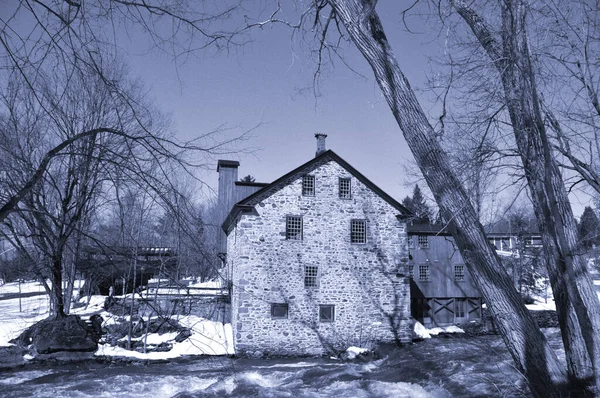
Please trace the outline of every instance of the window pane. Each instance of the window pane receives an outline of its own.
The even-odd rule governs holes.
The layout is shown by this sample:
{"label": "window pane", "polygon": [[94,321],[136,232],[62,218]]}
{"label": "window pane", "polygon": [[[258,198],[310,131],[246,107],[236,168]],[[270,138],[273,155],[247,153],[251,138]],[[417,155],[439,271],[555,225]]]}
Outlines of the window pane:
{"label": "window pane", "polygon": [[319,310],[319,318],[321,322],[333,322],[335,314],[334,313],[334,305],[320,305]]}
{"label": "window pane", "polygon": [[304,281],[305,287],[315,287],[317,286],[317,282],[318,268],[317,266],[305,266],[305,279]]}
{"label": "window pane", "polygon": [[420,264],[419,267],[419,280],[422,281],[429,281],[430,279],[430,266],[427,264]]}
{"label": "window pane", "polygon": [[421,249],[427,249],[428,247],[428,236],[426,235],[418,235],[418,244]]}
{"label": "window pane", "polygon": [[351,220],[351,243],[366,243],[366,220]]}
{"label": "window pane", "polygon": [[308,175],[303,177],[302,186],[302,195],[305,196],[315,196],[315,177],[313,176]]}
{"label": "window pane", "polygon": [[458,298],[456,299],[455,300],[455,316],[459,318],[464,318],[465,316],[465,303],[466,299],[462,298]]}
{"label": "window pane", "polygon": [[302,240],[302,232],[303,228],[302,221],[302,217],[298,216],[286,216],[286,239],[291,240]]}
{"label": "window pane", "polygon": [[455,281],[459,282],[465,280],[464,266],[462,265],[455,265],[454,271],[455,277]]}
{"label": "window pane", "polygon": [[340,178],[339,181],[339,197],[343,199],[351,199],[351,182],[350,178]]}
{"label": "window pane", "polygon": [[276,304],[272,304],[271,307],[271,314],[272,318],[278,318],[282,319],[288,317],[288,304],[284,303],[280,303]]}

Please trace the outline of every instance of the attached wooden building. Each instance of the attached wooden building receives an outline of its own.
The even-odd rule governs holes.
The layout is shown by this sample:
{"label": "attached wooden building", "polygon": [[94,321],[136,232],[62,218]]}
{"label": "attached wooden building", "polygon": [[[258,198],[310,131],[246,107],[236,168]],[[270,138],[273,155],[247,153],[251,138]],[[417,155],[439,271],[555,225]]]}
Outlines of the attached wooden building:
{"label": "attached wooden building", "polygon": [[443,326],[462,323],[481,319],[482,299],[450,234],[442,225],[416,224],[407,226],[408,235],[410,288],[411,294],[411,313],[415,319],[427,326]]}

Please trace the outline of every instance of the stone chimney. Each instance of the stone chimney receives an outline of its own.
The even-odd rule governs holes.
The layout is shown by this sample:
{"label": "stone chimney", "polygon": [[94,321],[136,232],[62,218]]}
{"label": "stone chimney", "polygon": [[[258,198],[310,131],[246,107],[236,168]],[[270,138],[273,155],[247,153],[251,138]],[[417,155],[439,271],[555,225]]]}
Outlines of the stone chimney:
{"label": "stone chimney", "polygon": [[226,253],[226,236],[220,227],[236,202],[235,182],[238,180],[238,172],[239,162],[230,160],[218,160],[217,171],[219,175],[217,206],[217,221],[219,229],[217,239],[217,246],[218,253]]}
{"label": "stone chimney", "polygon": [[322,133],[316,133],[315,136],[317,140],[317,149],[315,157],[320,155],[326,151],[326,139],[327,135]]}

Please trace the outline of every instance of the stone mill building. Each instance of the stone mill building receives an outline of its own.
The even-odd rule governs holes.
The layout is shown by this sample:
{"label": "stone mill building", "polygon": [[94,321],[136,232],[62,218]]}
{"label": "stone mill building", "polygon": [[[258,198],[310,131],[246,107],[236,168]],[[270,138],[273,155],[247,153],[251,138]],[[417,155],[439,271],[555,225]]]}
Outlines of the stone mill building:
{"label": "stone mill building", "polygon": [[325,148],[325,135],[317,134],[317,152],[315,157],[269,184],[238,181],[238,161],[219,160],[219,209],[223,222],[223,232],[219,239],[220,258],[224,261],[232,285],[231,298],[232,327],[236,354],[316,355],[342,350],[352,345],[366,347],[378,342],[406,342],[410,340],[410,284],[408,272],[407,210],[334,152]]}

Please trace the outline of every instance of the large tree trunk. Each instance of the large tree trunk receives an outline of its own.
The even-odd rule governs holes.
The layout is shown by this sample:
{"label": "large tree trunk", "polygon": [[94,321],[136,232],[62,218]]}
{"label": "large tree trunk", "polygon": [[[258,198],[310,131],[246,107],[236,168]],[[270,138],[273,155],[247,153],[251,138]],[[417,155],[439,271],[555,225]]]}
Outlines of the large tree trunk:
{"label": "large tree trunk", "polygon": [[554,353],[524,305],[510,278],[503,268],[495,252],[487,240],[482,227],[464,189],[453,172],[448,159],[415,96],[399,67],[387,40],[378,16],[374,10],[376,2],[367,0],[330,0],[336,14],[345,27],[354,43],[372,67],[375,77],[434,196],[444,217],[448,220],[456,243],[474,280],[487,304],[506,345],[520,371],[525,375],[532,393],[539,397],[559,396],[566,392],[566,377]]}
{"label": "large tree trunk", "polygon": [[55,305],[55,317],[63,317],[66,315],[64,311],[64,305],[62,285],[62,271],[63,265],[62,258],[62,254],[58,254],[52,257],[52,290],[54,297],[53,297]]}
{"label": "large tree trunk", "polygon": [[541,104],[536,88],[535,77],[528,45],[526,29],[526,5],[520,0],[507,0],[502,3],[501,46],[483,19],[462,1],[450,1],[467,23],[496,67],[501,77],[505,99],[530,191],[543,242],[548,271],[553,290],[567,358],[569,375],[573,384],[581,388],[593,383],[600,391],[600,306],[583,256],[577,254],[578,245],[576,224],[561,174],[554,157],[540,110]]}

